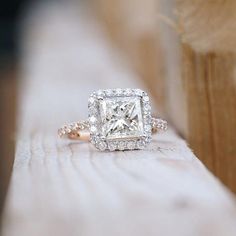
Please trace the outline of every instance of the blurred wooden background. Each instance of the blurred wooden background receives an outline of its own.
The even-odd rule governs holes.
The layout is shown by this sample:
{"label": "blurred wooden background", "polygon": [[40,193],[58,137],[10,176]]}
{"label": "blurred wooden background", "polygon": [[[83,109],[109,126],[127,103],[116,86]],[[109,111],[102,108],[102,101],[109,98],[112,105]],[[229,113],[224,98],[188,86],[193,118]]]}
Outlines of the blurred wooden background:
{"label": "blurred wooden background", "polygon": [[4,205],[4,201],[7,194],[8,186],[10,180],[14,158],[15,134],[15,127],[16,107],[17,85],[17,71],[16,66],[13,65],[1,70],[0,87],[0,133],[1,131],[0,140],[0,154],[1,152],[0,161],[0,221],[1,219],[1,215]]}
{"label": "blurred wooden background", "polygon": [[94,0],[98,14],[105,24],[110,36],[115,44],[122,49],[125,55],[147,85],[156,99],[160,112],[165,114],[182,136],[185,137],[196,154],[206,165],[211,170],[232,190],[236,193],[236,78],[235,71],[236,67],[235,52],[236,36],[235,32],[236,28],[236,2],[232,0],[224,1],[218,0],[214,1],[202,0],[148,0],[144,1],[134,0]]}
{"label": "blurred wooden background", "polygon": [[18,65],[19,64],[18,59],[19,50],[18,46],[19,36],[19,22],[22,8],[28,0],[14,0],[10,1],[6,0],[1,0],[0,17],[0,222],[1,220],[1,214],[4,207],[4,201],[7,194],[8,186],[11,176],[15,152],[15,130],[18,88],[18,81],[19,77],[18,74],[19,70]]}
{"label": "blurred wooden background", "polygon": [[[119,44],[120,51],[111,45],[98,18],[93,14],[99,12],[90,10],[92,5],[86,5],[85,1],[78,2],[77,1],[43,1],[32,8],[23,28],[22,46],[17,114],[17,128],[15,160],[4,212],[2,236],[49,236],[54,235],[113,236],[128,235],[142,236],[146,235],[185,236],[236,236],[236,208],[235,199],[216,177],[212,175],[191,151],[183,140],[170,128],[167,133],[153,135],[153,140],[150,146],[141,151],[99,152],[87,143],[62,140],[57,137],[57,128],[67,122],[85,118],[87,111],[87,99],[91,92],[100,88],[137,87],[147,90],[148,86],[159,103],[158,109],[162,105],[162,112],[166,111],[178,127],[174,114],[185,100],[179,90],[183,90],[181,72],[178,79],[174,81],[175,69],[172,73],[173,77],[165,77],[164,49],[161,45],[161,41],[155,19],[156,9],[151,3],[144,6],[141,1],[137,7],[127,0],[125,6],[119,0],[115,3],[127,10],[127,16],[135,14],[134,18],[130,17],[131,24],[120,33],[118,25],[110,31],[114,30],[114,44],[117,45],[125,34],[124,42]],[[184,124],[182,116],[188,112],[179,110],[179,124]],[[146,85],[137,79],[141,75],[148,78]],[[125,21],[126,17],[120,15],[119,19]],[[142,21],[149,15],[153,17],[148,20]],[[132,68],[137,68],[139,76]],[[111,15],[115,15],[118,6]],[[171,114],[171,107],[176,109]],[[172,96],[167,96],[167,91]],[[105,4],[108,8],[110,3]],[[137,25],[136,16],[139,20]]]}

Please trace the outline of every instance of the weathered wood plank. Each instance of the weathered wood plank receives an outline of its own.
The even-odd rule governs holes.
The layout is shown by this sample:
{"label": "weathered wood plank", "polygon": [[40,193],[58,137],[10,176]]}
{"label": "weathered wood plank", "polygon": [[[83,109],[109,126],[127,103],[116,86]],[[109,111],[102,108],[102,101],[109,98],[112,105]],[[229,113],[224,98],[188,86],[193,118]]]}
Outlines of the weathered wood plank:
{"label": "weathered wood plank", "polygon": [[[169,9],[176,9],[178,13],[176,18],[172,17],[174,24],[179,28],[179,32],[165,24],[163,33],[167,35],[173,34],[175,37],[162,42],[167,46],[173,43],[173,38],[177,47],[168,49],[167,67],[167,71],[173,71],[167,75],[168,77],[167,88],[173,96],[168,102],[168,107],[169,113],[177,128],[186,138],[197,155],[215,175],[219,177],[232,191],[236,192],[236,187],[235,183],[236,179],[235,169],[236,163],[235,159],[236,153],[236,136],[234,135],[236,131],[236,94],[235,71],[236,65],[235,46],[235,19],[234,9],[236,5],[235,1],[210,1],[198,0],[188,1],[182,0],[172,1],[173,5]],[[171,86],[177,79],[182,87],[173,87]],[[173,107],[174,101],[178,101],[180,110]],[[184,94],[182,100],[180,94]],[[177,60],[172,60],[173,56]],[[181,120],[185,121],[181,125]]]}
{"label": "weathered wood plank", "polygon": [[119,55],[109,44],[92,15],[84,7],[67,4],[63,5],[54,3],[38,9],[35,20],[28,27],[22,69],[22,80],[18,126],[17,148],[12,179],[5,212],[3,236],[25,235],[98,235],[188,235],[235,235],[236,230],[235,226],[236,212],[235,202],[228,191],[216,180],[193,154],[183,141],[172,131],[154,137],[154,141],[148,149],[141,151],[104,153],[96,151],[89,144],[60,140],[56,136],[57,127],[66,122],[84,118],[87,108],[86,100],[90,92],[101,87],[142,87],[137,81],[135,76],[120,60]]}

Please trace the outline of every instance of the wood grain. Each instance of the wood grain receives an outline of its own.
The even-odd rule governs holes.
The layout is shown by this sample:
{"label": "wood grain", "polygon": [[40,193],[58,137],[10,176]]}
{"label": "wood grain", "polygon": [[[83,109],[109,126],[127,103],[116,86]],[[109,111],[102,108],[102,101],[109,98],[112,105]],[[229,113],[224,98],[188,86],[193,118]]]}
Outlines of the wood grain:
{"label": "wood grain", "polygon": [[164,134],[156,135],[150,147],[144,151],[106,152],[99,152],[87,143],[80,143],[62,140],[56,137],[56,128],[65,122],[80,119],[86,117],[87,107],[86,100],[91,91],[104,87],[143,87],[138,81],[135,75],[120,59],[119,54],[115,49],[111,48],[98,23],[87,8],[69,3],[58,3],[43,4],[28,20],[27,32],[23,41],[25,49],[22,60],[22,78],[18,124],[17,148],[12,179],[5,212],[3,232],[3,236],[72,235],[81,235],[85,236],[98,235],[104,236],[109,235],[178,235],[182,236],[213,235],[235,235],[236,206],[233,197],[193,154],[184,141],[171,130]]}
{"label": "wood grain", "polygon": [[212,171],[232,190],[236,193],[236,176],[235,172],[236,164],[235,158],[236,154],[236,138],[234,134],[236,131],[236,89],[235,76],[236,60],[234,44],[235,40],[233,12],[235,5],[235,1],[208,1],[194,0],[190,6],[189,2],[182,0],[177,1],[178,17],[182,31],[180,36],[181,41],[180,45],[182,56],[179,63],[182,73],[182,80],[185,85],[185,89],[187,104],[186,108],[187,118],[187,137],[191,146],[195,152]]}
{"label": "wood grain", "polygon": [[186,81],[186,89],[188,101],[188,115],[189,113],[188,124],[189,129],[188,138],[191,146],[211,170],[218,176],[234,191],[236,191],[236,187],[235,182],[236,178],[235,174],[236,164],[234,157],[236,154],[236,138],[234,134],[236,131],[236,122],[235,118],[236,110],[236,88],[234,83],[235,59],[235,55],[233,54],[210,53],[204,54],[196,54],[192,49],[185,45],[183,52],[185,56],[183,63],[183,68],[189,66],[189,70],[183,69],[183,79]]}

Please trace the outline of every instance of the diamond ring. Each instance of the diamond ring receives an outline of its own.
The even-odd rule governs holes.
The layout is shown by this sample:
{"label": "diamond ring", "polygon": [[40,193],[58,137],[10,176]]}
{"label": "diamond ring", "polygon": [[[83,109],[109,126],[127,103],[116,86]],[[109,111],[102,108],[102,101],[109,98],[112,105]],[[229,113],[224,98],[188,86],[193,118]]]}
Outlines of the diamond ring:
{"label": "diamond ring", "polygon": [[113,151],[118,150],[125,150],[144,149],[151,141],[152,137],[152,133],[167,130],[167,121],[159,118],[155,118],[151,116],[151,109],[149,97],[146,92],[139,89],[108,89],[104,90],[99,90],[91,94],[88,101],[88,119],[72,123],[65,125],[58,130],[59,137],[66,137],[71,139],[90,140],[93,145],[98,149],[102,151],[107,150]]}

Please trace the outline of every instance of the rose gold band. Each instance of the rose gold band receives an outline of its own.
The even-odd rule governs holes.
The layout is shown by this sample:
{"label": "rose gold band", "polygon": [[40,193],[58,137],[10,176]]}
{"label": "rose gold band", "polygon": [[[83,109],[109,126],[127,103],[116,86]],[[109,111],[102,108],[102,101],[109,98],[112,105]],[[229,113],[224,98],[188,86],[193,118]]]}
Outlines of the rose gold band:
{"label": "rose gold band", "polygon": [[73,132],[71,132],[67,134],[67,138],[77,140],[85,141],[89,141],[90,137],[90,136],[89,132],[71,131]]}

